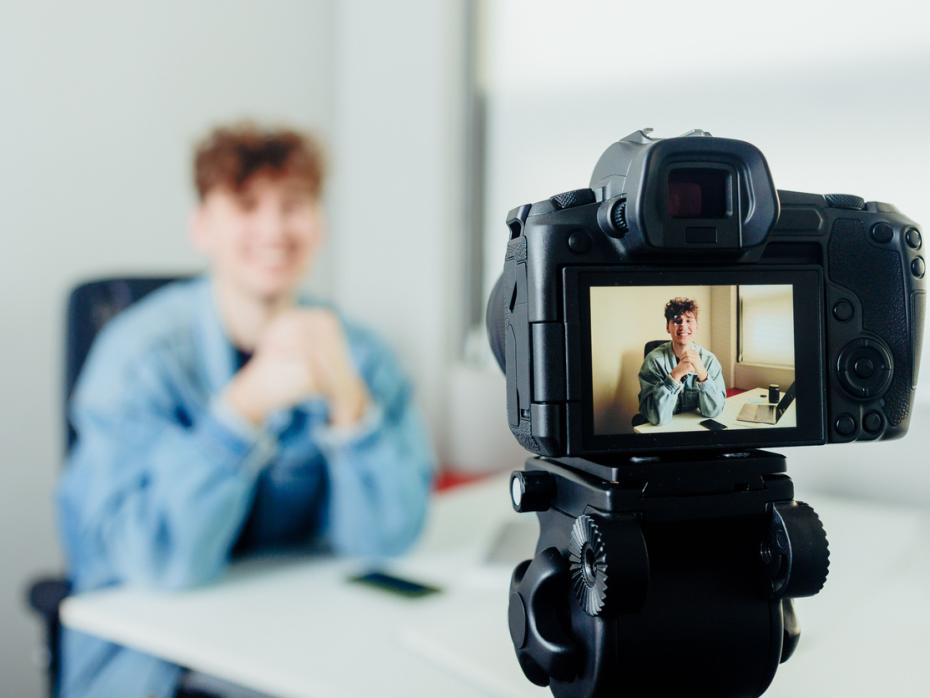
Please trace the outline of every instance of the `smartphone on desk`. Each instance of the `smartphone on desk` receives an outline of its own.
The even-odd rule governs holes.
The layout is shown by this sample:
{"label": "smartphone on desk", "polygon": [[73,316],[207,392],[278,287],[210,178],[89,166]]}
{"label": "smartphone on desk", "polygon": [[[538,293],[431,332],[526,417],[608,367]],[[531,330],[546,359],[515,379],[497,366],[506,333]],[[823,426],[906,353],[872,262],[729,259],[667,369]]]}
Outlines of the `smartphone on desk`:
{"label": "smartphone on desk", "polygon": [[437,587],[402,578],[377,570],[372,570],[349,578],[350,582],[361,584],[405,598],[419,598],[437,593],[441,590]]}
{"label": "smartphone on desk", "polygon": [[699,422],[700,425],[709,430],[714,431],[721,431],[727,429],[727,426],[715,420],[711,419],[706,419]]}

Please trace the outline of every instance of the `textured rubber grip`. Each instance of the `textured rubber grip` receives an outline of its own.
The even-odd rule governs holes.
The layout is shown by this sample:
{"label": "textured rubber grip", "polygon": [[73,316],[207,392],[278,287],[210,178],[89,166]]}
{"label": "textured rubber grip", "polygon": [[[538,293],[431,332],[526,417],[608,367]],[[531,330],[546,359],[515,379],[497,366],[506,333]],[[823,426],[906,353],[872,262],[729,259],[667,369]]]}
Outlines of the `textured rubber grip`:
{"label": "textured rubber grip", "polygon": [[884,410],[889,423],[896,426],[906,420],[909,414],[912,364],[907,313],[907,301],[902,274],[902,263],[899,251],[892,249],[880,249],[870,243],[862,222],[854,219],[839,219],[834,223],[829,245],[829,277],[835,282],[849,289],[859,297],[862,307],[862,322],[864,330],[883,339],[891,351],[894,363],[894,372],[890,386],[884,396],[885,404]]}

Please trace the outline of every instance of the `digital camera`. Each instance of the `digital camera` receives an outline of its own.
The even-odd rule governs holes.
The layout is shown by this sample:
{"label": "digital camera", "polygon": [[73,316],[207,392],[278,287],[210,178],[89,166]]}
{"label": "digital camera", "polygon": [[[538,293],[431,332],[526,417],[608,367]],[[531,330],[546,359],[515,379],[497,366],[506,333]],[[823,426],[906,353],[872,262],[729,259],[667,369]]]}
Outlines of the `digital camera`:
{"label": "digital camera", "polygon": [[524,448],[545,456],[603,457],[615,452],[750,448],[898,438],[907,431],[918,376],[926,290],[922,238],[918,225],[891,205],[844,194],[824,195],[777,190],[762,152],[749,143],[694,131],[677,138],[655,139],[644,128],[611,145],[596,164],[589,188],[568,191],[512,210],[506,219],[510,234],[503,271],[489,299],[487,321],[491,347],[506,376],[509,427]]}

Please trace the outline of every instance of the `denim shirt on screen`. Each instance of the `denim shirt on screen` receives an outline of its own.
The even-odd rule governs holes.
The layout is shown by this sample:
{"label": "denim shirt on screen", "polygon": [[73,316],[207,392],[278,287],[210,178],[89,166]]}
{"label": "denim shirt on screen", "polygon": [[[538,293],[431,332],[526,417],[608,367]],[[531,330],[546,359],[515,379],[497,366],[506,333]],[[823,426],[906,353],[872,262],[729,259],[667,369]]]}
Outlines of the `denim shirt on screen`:
{"label": "denim shirt on screen", "polygon": [[[373,405],[357,426],[346,430],[329,427],[327,403],[316,399],[272,415],[262,429],[252,428],[216,398],[237,370],[235,349],[224,334],[209,279],[197,279],[166,286],[117,316],[97,338],[70,405],[78,437],[57,491],[59,526],[75,593],[128,582],[159,589],[181,589],[206,583],[221,575],[235,546],[237,552],[319,541],[339,553],[372,557],[400,553],[414,541],[424,522],[434,463],[425,429],[411,399],[411,386],[384,345],[367,331],[343,321],[351,356],[370,393]],[[172,696],[182,669],[167,662],[72,630],[63,632],[62,696]]]}
{"label": "denim shirt on screen", "polygon": [[682,377],[681,381],[676,381],[669,376],[678,362],[670,342],[666,342],[649,352],[644,359],[639,375],[640,390],[639,397],[640,412],[653,426],[667,423],[674,414],[696,410],[705,417],[715,417],[723,411],[725,405],[726,391],[720,363],[710,351],[696,344],[695,346],[708,374],[705,382],[700,382],[693,372]]}

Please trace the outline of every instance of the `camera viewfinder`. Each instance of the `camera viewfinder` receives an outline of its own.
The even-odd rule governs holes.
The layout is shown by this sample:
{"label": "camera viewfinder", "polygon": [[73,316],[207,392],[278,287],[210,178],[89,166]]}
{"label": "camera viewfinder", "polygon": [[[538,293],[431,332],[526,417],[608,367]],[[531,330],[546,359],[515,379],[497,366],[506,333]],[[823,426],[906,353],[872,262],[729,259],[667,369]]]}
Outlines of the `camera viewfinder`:
{"label": "camera viewfinder", "polygon": [[704,219],[715,219],[724,218],[729,212],[729,173],[721,169],[699,168],[678,168],[670,171],[668,175],[668,188],[667,207],[668,215],[673,218]]}

